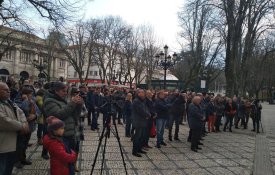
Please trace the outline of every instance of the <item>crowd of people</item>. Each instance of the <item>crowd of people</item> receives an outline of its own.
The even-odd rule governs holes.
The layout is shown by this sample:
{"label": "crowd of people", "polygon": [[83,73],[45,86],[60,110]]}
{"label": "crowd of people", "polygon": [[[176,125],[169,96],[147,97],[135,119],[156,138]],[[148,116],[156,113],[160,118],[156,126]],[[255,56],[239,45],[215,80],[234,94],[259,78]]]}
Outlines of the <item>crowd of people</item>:
{"label": "crowd of people", "polygon": [[[67,85],[62,82],[55,82],[47,83],[42,86],[41,84],[33,85],[27,79],[18,90],[14,86],[15,82],[0,82],[0,175],[7,175],[11,174],[13,167],[21,168],[25,165],[32,165],[31,161],[26,159],[26,150],[30,145],[29,141],[33,132],[36,132],[37,138],[37,144],[42,145],[43,149],[40,155],[45,159],[50,159],[51,174],[72,174],[79,171],[76,163],[79,151],[79,143],[85,139],[84,127],[87,127],[93,131],[115,122],[120,125],[125,125],[125,133],[122,134],[133,142],[132,155],[137,157],[141,157],[154,146],[159,149],[166,145],[164,137],[165,129],[168,129],[168,141],[179,141],[179,127],[186,121],[190,129],[187,141],[191,143],[191,150],[196,152],[202,148],[198,145],[203,145],[202,140],[208,133],[226,131],[232,132],[232,128],[238,129],[242,127],[247,130],[249,118],[253,120],[253,127],[252,131],[260,132],[261,106],[258,99],[247,99],[236,97],[229,98],[221,95],[216,95],[209,93],[199,93],[175,90],[171,91],[165,90],[154,90],[111,88],[105,86],[101,87],[89,87],[84,84],[79,86],[73,85]],[[155,145],[149,145],[150,137],[154,137],[156,132],[156,141]],[[98,118],[102,116],[102,126],[98,122]],[[84,126],[87,120],[87,126]]]}

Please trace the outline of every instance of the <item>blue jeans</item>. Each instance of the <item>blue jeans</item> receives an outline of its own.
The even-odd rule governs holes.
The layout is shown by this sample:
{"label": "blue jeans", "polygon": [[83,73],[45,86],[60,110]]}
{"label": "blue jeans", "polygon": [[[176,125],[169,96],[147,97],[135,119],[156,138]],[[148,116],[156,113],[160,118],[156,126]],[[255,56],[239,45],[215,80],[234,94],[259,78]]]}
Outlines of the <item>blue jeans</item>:
{"label": "blue jeans", "polygon": [[164,130],[165,128],[166,123],[166,119],[157,119],[156,121],[157,135],[157,144],[161,144],[163,141]]}
{"label": "blue jeans", "polygon": [[16,161],[16,153],[14,152],[10,152],[6,153],[0,153],[0,175],[11,175],[12,173],[13,168],[14,164]]}

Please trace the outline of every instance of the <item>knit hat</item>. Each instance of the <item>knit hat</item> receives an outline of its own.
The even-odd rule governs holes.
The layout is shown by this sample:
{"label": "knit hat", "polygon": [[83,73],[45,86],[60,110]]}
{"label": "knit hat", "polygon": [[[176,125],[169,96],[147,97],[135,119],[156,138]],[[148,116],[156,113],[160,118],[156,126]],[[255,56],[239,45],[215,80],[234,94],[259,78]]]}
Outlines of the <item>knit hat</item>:
{"label": "knit hat", "polygon": [[57,118],[53,116],[49,116],[47,119],[48,126],[47,128],[49,132],[56,130],[60,128],[63,128],[65,126],[64,122]]}

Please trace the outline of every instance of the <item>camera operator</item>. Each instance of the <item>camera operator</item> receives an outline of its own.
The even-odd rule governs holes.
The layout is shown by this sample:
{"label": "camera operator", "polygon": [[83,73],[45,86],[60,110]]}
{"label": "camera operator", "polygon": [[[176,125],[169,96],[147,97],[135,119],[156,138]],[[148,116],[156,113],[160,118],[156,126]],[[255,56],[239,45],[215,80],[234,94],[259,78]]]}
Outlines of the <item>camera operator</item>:
{"label": "camera operator", "polygon": [[112,90],[106,89],[104,89],[103,92],[104,93],[103,104],[104,105],[100,106],[100,109],[103,114],[103,127],[106,123],[107,125],[110,121],[111,117],[113,117],[113,122],[115,122],[116,113],[117,111],[115,105],[115,101]]}
{"label": "camera operator", "polygon": [[76,126],[76,121],[75,119],[79,118],[84,101],[83,100],[79,95],[72,97],[70,102],[66,102],[67,92],[68,87],[61,82],[54,82],[52,85],[51,90],[45,96],[43,107],[45,114],[46,117],[53,116],[60,119],[61,120],[65,123],[65,127],[64,138],[67,143],[70,147],[72,149],[76,152],[78,151],[77,148],[77,138],[79,135],[79,129],[77,125]]}
{"label": "camera operator", "polygon": [[121,91],[120,90],[116,90],[115,92],[114,90],[114,94],[115,106],[117,110],[118,125],[119,124],[121,124],[122,126],[121,118],[123,118],[123,109],[125,101],[125,99],[126,95]]}

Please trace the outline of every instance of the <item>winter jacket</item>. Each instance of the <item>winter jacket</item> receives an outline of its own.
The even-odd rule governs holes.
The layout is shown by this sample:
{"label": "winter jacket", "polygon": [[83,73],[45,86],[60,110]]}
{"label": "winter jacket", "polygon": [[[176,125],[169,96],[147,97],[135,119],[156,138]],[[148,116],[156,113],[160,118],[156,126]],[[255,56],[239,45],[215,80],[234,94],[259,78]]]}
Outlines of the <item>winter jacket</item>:
{"label": "winter jacket", "polygon": [[201,129],[203,126],[204,115],[200,105],[194,105],[192,102],[189,106],[188,111],[188,116],[189,120],[188,121],[190,129]]}
{"label": "winter jacket", "polygon": [[146,105],[150,112],[151,116],[152,117],[156,115],[156,112],[153,100],[151,100],[147,98],[146,99]]}
{"label": "winter jacket", "polygon": [[65,145],[63,142],[57,139],[53,138],[50,138],[47,134],[43,139],[43,144],[45,148],[49,151],[50,157],[50,174],[53,175],[69,175],[70,173],[70,167],[69,169],[70,163],[76,162],[77,157],[76,153],[71,150],[71,153],[67,153]]}
{"label": "winter jacket", "polygon": [[[16,149],[17,131],[21,130],[23,127],[23,123],[27,121],[23,112],[20,108],[15,106],[9,101],[3,102],[5,101],[0,101],[0,153],[4,153],[16,151]],[[22,115],[22,117],[19,116]]]}
{"label": "winter jacket", "polygon": [[216,115],[219,116],[223,116],[224,114],[225,107],[223,103],[221,102],[217,102],[216,106],[215,104],[216,111]]}
{"label": "winter jacket", "polygon": [[78,121],[78,119],[80,116],[82,105],[78,105],[72,102],[67,103],[67,101],[54,94],[50,93],[48,93],[44,100],[43,107],[43,109],[45,113],[45,117],[54,116],[58,118],[64,122],[65,124],[65,129],[64,136],[67,137],[77,137],[78,134],[79,136],[79,129],[77,125]]}
{"label": "winter jacket", "polygon": [[236,103],[232,102],[232,104],[230,107],[229,103],[226,103],[225,108],[225,113],[227,116],[234,117],[237,111],[237,107]]}
{"label": "winter jacket", "polygon": [[146,127],[147,125],[148,119],[149,119],[151,115],[146,105],[145,100],[143,100],[138,97],[137,97],[133,100],[132,107],[132,113],[131,117],[132,119],[132,123],[133,127]]}
{"label": "winter jacket", "polygon": [[125,117],[130,119],[131,118],[132,108],[131,109],[132,102],[128,100],[126,100],[124,104],[124,111]]}
{"label": "winter jacket", "polygon": [[212,116],[216,113],[216,109],[214,103],[210,102],[207,107],[207,114],[208,116]]}
{"label": "winter jacket", "polygon": [[172,105],[167,103],[164,99],[157,99],[155,102],[155,107],[157,115],[157,119],[168,119],[169,117],[169,109]]}
{"label": "winter jacket", "polygon": [[39,116],[37,116],[37,123],[40,124],[44,124],[45,122],[43,108],[42,109],[43,105],[43,97],[41,96],[36,96],[36,103],[40,111],[41,112]]}
{"label": "winter jacket", "polygon": [[173,115],[177,117],[181,117],[183,114],[185,110],[185,100],[183,96],[181,95],[177,95],[179,96],[175,96],[173,102],[172,101],[172,106],[170,110]]}
{"label": "winter jacket", "polygon": [[41,113],[38,107],[35,102],[34,100],[31,104],[29,100],[24,100],[21,105],[21,109],[23,110],[26,117],[27,117],[27,119],[30,114],[31,108],[31,106],[32,104],[35,110],[35,114],[36,118],[31,121],[28,121],[31,133],[32,131],[33,133],[36,129],[36,121],[37,117],[39,117]]}
{"label": "winter jacket", "polygon": [[93,91],[90,91],[87,93],[86,104],[87,109],[92,110],[94,110],[95,106],[95,95]]}

